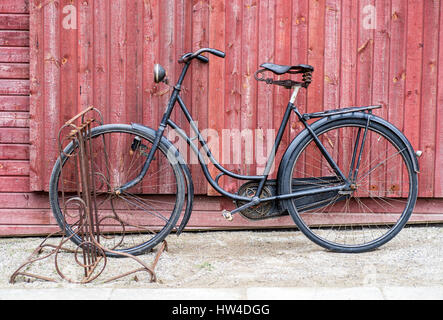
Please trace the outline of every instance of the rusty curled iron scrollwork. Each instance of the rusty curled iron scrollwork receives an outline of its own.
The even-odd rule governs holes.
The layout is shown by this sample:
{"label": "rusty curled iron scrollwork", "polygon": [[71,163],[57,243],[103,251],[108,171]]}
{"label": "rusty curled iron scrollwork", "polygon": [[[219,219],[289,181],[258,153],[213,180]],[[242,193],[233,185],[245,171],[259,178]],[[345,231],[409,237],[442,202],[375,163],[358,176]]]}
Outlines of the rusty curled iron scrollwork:
{"label": "rusty curled iron scrollwork", "polygon": [[[103,125],[103,118],[100,111],[91,106],[65,123],[59,132],[58,137],[60,156],[69,158],[76,157],[74,172],[68,173],[76,176],[76,182],[71,191],[71,196],[67,197],[63,185],[63,169],[61,173],[62,188],[61,195],[65,224],[67,219],[75,222],[70,224],[71,234],[66,234],[64,230],[53,233],[46,237],[26,260],[10,277],[10,283],[16,283],[18,276],[40,279],[45,281],[56,282],[61,279],[71,283],[87,284],[102,276],[110,258],[106,254],[112,254],[134,260],[140,267],[130,271],[111,277],[103,282],[109,282],[140,272],[149,272],[151,282],[157,281],[154,270],[163,251],[167,249],[167,242],[163,241],[150,267],[141,259],[128,253],[114,251],[118,244],[112,248],[107,248],[100,243],[100,239],[107,239],[108,235],[104,234],[102,226],[107,222],[113,221],[119,228],[120,243],[125,235],[125,227],[120,218],[115,214],[102,217],[100,219],[95,205],[97,191],[109,184],[106,177],[102,174],[94,171],[92,157],[91,134],[93,125]],[[32,264],[46,260],[53,256],[55,272],[60,279],[31,273],[28,270]],[[77,147],[73,153],[67,155],[64,150],[64,144],[74,142]],[[69,276],[65,269],[80,268],[84,271],[75,277]],[[72,248],[73,243],[71,239],[75,236],[82,240]],[[71,259],[67,262],[59,256],[69,254]],[[48,243],[48,240],[53,238],[58,239],[57,245]],[[62,134],[66,129],[70,130],[68,134]],[[117,261],[122,261],[118,258],[112,258]],[[71,247],[65,246],[69,243]],[[96,116],[92,116],[95,112]]]}

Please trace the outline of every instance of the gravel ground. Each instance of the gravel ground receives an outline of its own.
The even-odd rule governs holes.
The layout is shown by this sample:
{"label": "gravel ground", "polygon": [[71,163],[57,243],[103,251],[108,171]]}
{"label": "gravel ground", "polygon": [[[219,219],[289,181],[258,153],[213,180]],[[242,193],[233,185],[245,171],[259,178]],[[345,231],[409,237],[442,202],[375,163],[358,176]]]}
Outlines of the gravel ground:
{"label": "gravel ground", "polygon": [[[102,275],[91,284],[83,285],[70,284],[65,281],[54,283],[37,280],[26,281],[25,277],[18,277],[15,285],[9,284],[9,279],[12,274],[41,242],[42,238],[28,238],[0,239],[0,288],[55,288],[88,287],[138,288],[233,288],[259,286],[264,287],[348,287],[371,286],[443,286],[443,226],[433,226],[404,228],[396,238],[376,251],[360,254],[341,254],[329,252],[311,242],[299,231],[236,231],[184,233],[179,237],[171,235],[167,238],[169,250],[163,253],[156,268],[157,282],[151,283],[147,272],[141,272],[106,284],[103,281],[113,276],[140,267],[130,259],[109,259]],[[53,277],[57,276],[54,266],[54,256],[32,265],[27,272]],[[66,274],[81,275],[82,269],[72,267],[74,263],[73,254],[61,254],[60,259],[60,267]],[[154,260],[155,252],[140,256],[148,265]],[[58,239],[52,239],[52,243],[56,244]]]}

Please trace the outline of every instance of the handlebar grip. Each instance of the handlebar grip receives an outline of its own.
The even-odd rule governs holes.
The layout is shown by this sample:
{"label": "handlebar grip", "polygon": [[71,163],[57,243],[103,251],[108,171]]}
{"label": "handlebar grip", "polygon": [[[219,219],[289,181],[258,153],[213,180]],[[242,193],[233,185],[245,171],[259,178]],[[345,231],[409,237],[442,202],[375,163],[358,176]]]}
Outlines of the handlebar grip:
{"label": "handlebar grip", "polygon": [[222,58],[225,58],[226,54],[223,52],[219,50],[215,49],[211,49],[211,51],[210,52],[215,55]]}

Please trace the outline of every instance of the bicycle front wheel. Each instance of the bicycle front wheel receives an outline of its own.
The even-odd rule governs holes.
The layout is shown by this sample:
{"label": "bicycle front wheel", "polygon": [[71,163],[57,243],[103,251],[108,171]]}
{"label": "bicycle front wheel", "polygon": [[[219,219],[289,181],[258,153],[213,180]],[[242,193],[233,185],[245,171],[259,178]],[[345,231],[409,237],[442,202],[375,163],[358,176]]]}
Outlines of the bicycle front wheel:
{"label": "bicycle front wheel", "polygon": [[[95,219],[98,229],[98,242],[105,248],[113,251],[137,255],[144,253],[157,245],[170,233],[177,223],[184,204],[185,194],[185,180],[179,164],[168,150],[168,145],[162,141],[144,179],[137,185],[119,194],[114,191],[136,178],[140,174],[155,139],[155,132],[140,132],[128,125],[104,125],[91,130],[90,137],[86,138],[86,144],[90,151],[91,176],[89,181]],[[50,202],[53,213],[60,227],[72,241],[79,246],[83,241],[78,233],[83,217],[77,200],[78,194],[82,192],[78,174],[78,144],[74,141],[66,147],[54,167],[50,182]],[[110,256],[120,256],[113,253],[106,253]]]}
{"label": "bicycle front wheel", "polygon": [[[303,233],[310,239],[326,249],[339,252],[362,252],[374,249],[388,242],[404,227],[414,208],[417,196],[417,175],[413,167],[413,163],[407,147],[400,137],[386,127],[376,122],[371,122],[366,132],[367,119],[348,117],[329,122],[319,127],[315,133],[341,171],[351,183],[349,190],[330,192],[296,198],[286,201],[286,206],[294,221]],[[343,185],[343,180],[326,160],[313,138],[309,134],[299,145],[290,157],[288,168],[284,174],[285,184],[283,192],[290,193],[305,189]]]}

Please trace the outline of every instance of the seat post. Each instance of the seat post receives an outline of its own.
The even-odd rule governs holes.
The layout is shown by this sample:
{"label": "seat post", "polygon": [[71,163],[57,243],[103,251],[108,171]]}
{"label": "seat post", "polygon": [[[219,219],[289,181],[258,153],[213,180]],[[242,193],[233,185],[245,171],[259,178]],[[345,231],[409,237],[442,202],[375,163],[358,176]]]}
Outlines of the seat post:
{"label": "seat post", "polygon": [[294,90],[291,97],[290,102],[290,103],[294,105],[296,99],[298,95],[299,91],[301,87],[301,85],[295,85],[293,88]]}

